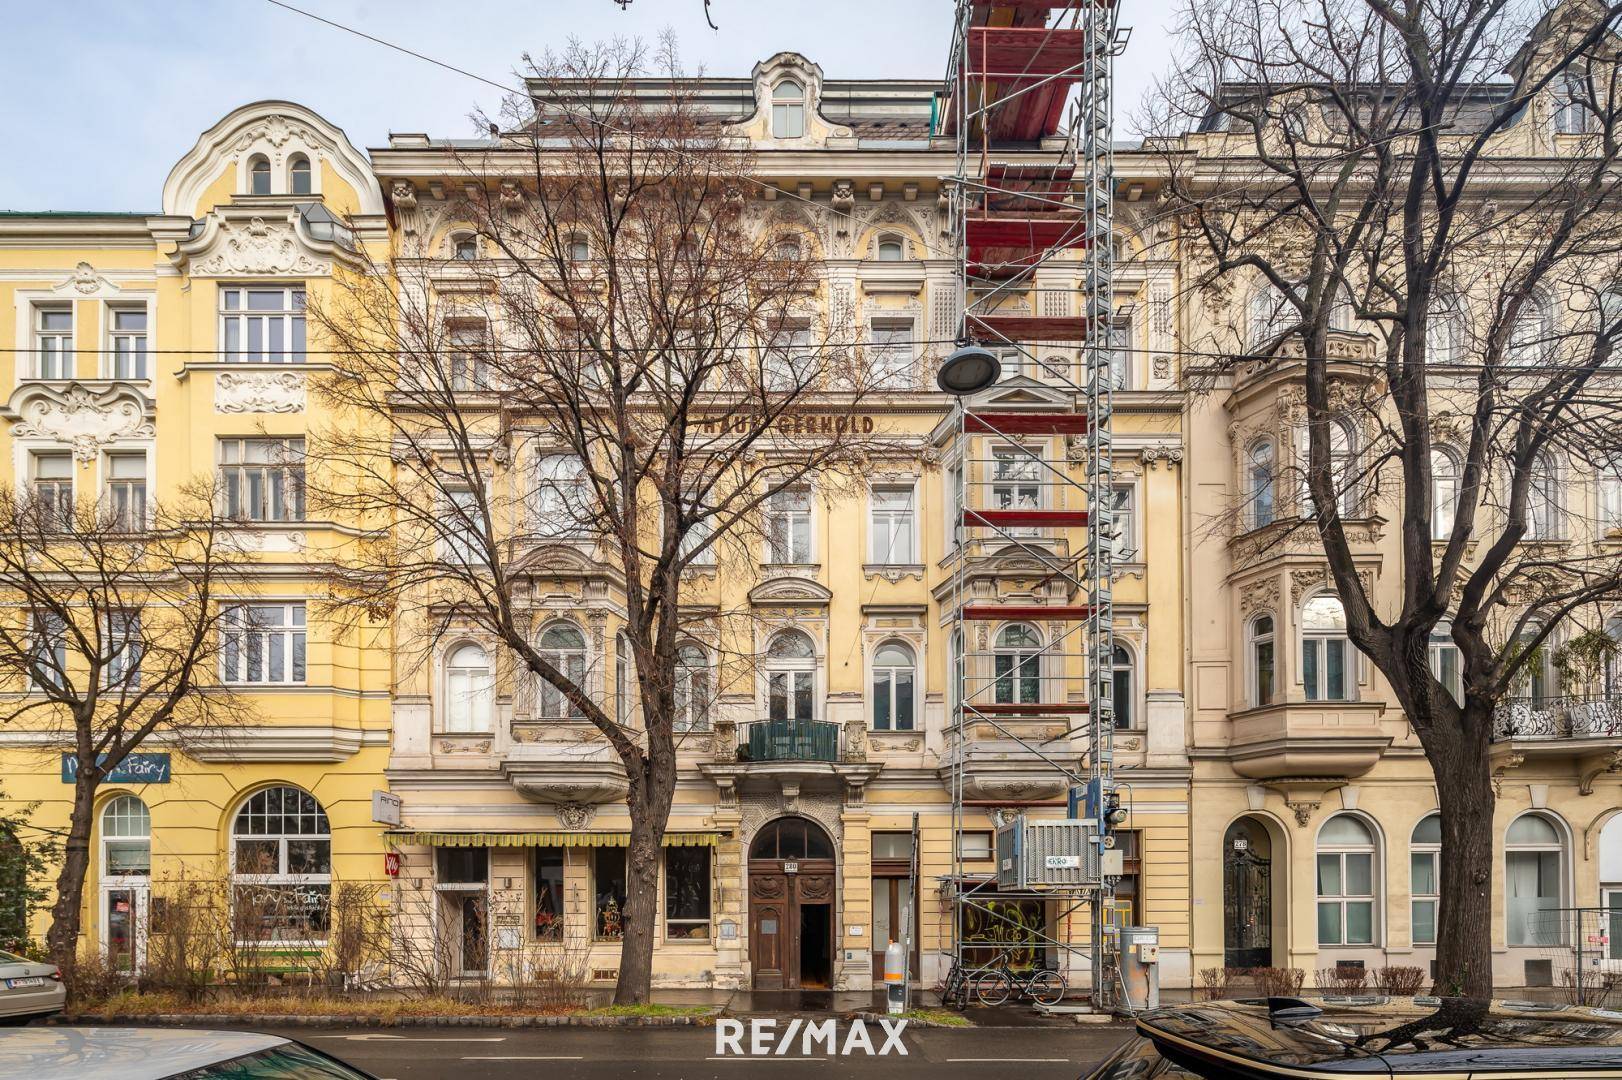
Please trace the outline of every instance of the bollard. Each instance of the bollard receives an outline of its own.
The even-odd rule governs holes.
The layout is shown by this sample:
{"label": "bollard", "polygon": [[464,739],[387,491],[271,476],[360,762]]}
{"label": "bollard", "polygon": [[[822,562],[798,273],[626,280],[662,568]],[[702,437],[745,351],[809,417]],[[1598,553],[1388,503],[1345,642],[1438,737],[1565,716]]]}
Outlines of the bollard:
{"label": "bollard", "polygon": [[901,943],[892,941],[888,945],[885,951],[884,978],[887,991],[887,1012],[892,1015],[901,1014],[905,1009],[905,999],[907,966],[904,947]]}

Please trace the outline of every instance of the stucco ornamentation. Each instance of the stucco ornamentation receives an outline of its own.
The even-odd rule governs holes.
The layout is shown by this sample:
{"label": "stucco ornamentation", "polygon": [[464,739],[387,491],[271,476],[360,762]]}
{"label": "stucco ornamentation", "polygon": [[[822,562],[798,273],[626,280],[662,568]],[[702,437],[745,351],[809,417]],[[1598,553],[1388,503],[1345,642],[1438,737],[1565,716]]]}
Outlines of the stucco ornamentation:
{"label": "stucco ornamentation", "polygon": [[213,253],[193,263],[191,272],[202,275],[253,274],[280,274],[325,275],[331,273],[327,261],[313,257],[301,247],[289,222],[268,222],[257,215],[245,223],[223,222],[219,225],[219,235],[213,245]]}
{"label": "stucco ornamentation", "polygon": [[249,413],[296,413],[304,411],[306,404],[306,386],[304,374],[297,372],[263,373],[259,372],[237,373],[221,371],[216,375],[214,401],[216,412],[228,414]]}
{"label": "stucco ornamentation", "polygon": [[595,808],[587,803],[558,803],[554,808],[555,814],[561,826],[570,830],[581,830],[588,827],[595,814]]}
{"label": "stucco ornamentation", "polygon": [[1172,465],[1181,464],[1184,454],[1181,446],[1166,444],[1157,444],[1144,447],[1140,453],[1141,460],[1145,466],[1151,469],[1157,468],[1161,463]]}
{"label": "stucco ornamentation", "polygon": [[40,438],[70,444],[77,459],[82,462],[93,462],[103,446],[121,439],[149,439],[155,436],[149,408],[136,390],[118,384],[99,390],[74,383],[61,390],[35,384],[24,387],[11,410],[19,422],[12,430],[13,438]]}
{"label": "stucco ornamentation", "polygon": [[1255,611],[1273,610],[1277,607],[1279,595],[1279,584],[1277,579],[1269,577],[1246,585],[1240,590],[1240,613],[1247,615]]}

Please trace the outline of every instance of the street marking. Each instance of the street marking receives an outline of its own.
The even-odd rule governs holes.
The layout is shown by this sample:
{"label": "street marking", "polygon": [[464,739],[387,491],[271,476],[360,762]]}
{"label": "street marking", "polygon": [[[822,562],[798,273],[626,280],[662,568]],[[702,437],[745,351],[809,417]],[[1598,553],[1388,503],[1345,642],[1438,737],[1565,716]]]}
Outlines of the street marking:
{"label": "street marking", "polygon": [[411,1037],[399,1035],[376,1033],[329,1035],[313,1035],[309,1038],[345,1040],[343,1041],[395,1041],[418,1042],[463,1042],[486,1043],[505,1041],[505,1037]]}
{"label": "street marking", "polygon": [[805,1062],[812,1061],[825,1062],[833,1059],[826,1056],[801,1056],[789,1057],[738,1055],[725,1055],[723,1056],[710,1056],[705,1058],[706,1061],[731,1061],[747,1063],[759,1063],[764,1061],[783,1062]]}
{"label": "street marking", "polygon": [[463,1056],[460,1060],[469,1061],[576,1061],[583,1060],[583,1056],[547,1055],[494,1055],[490,1056]]}
{"label": "street marking", "polygon": [[1070,1059],[1057,1058],[947,1058],[947,1063],[991,1063],[998,1062],[1021,1063],[1066,1063]]}

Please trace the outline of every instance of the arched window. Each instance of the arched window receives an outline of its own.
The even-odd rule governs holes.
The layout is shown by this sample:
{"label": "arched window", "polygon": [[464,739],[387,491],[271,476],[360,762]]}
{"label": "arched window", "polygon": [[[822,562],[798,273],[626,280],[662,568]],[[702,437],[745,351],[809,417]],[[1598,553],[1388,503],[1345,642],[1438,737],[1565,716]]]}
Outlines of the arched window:
{"label": "arched window", "polygon": [[1252,444],[1247,454],[1246,475],[1246,495],[1248,499],[1252,528],[1260,528],[1275,521],[1277,507],[1276,490],[1277,450],[1275,442],[1268,437]]}
{"label": "arched window", "polygon": [[1526,506],[1526,538],[1530,540],[1551,540],[1559,538],[1563,532],[1560,511],[1559,468],[1549,451],[1541,451],[1533,460],[1528,468]]}
{"label": "arched window", "polygon": [[271,168],[268,159],[261,155],[256,155],[250,162],[249,168],[250,182],[249,192],[254,195],[271,195]]}
{"label": "arched window", "polygon": [[555,538],[577,536],[586,532],[591,517],[588,506],[586,469],[583,462],[574,454],[555,453],[541,456],[537,463],[536,513],[535,528],[539,535]]}
{"label": "arched window", "polygon": [[[539,645],[541,657],[583,693],[586,689],[586,640],[579,628],[569,622],[558,622],[547,627],[540,636]],[[583,719],[584,713],[566,698],[563,692],[548,680],[539,679],[539,717],[550,719]]]}
{"label": "arched window", "polygon": [[778,239],[774,247],[774,257],[780,261],[787,262],[799,262],[803,257],[800,241],[795,236],[783,236]]}
{"label": "arched window", "polygon": [[289,167],[290,185],[290,192],[295,195],[308,195],[312,193],[312,174],[311,163],[308,157],[302,154],[297,154],[291,158]]}
{"label": "arched window", "polygon": [[916,662],[912,650],[900,642],[886,642],[875,652],[873,664],[872,710],[872,725],[875,730],[913,730],[915,726],[915,704]]}
{"label": "arched window", "polygon": [[1507,351],[1507,362],[1518,365],[1531,365],[1545,362],[1553,349],[1555,332],[1554,306],[1545,293],[1540,290],[1531,293],[1522,302],[1511,330]]}
{"label": "arched window", "polygon": [[1433,540],[1446,540],[1451,534],[1456,517],[1462,476],[1458,457],[1450,448],[1436,447],[1431,450],[1432,494],[1431,535]]}
{"label": "arched window", "polygon": [[445,689],[444,730],[449,733],[488,732],[493,729],[494,683],[487,652],[479,644],[465,643],[452,650],[445,659]]}
{"label": "arched window", "polygon": [[816,653],[810,637],[801,630],[787,629],[776,634],[768,645],[766,661],[766,686],[768,701],[768,716],[771,720],[801,722],[813,720],[816,714],[815,686],[816,680]]}
{"label": "arched window", "polygon": [[1549,946],[1561,944],[1564,936],[1558,910],[1563,905],[1565,864],[1563,838],[1559,827],[1545,815],[1534,812],[1521,815],[1508,826],[1505,838],[1506,875],[1505,880],[1506,941],[1509,946]]}
{"label": "arched window", "polygon": [[1041,635],[1032,627],[1025,624],[1012,624],[1000,630],[994,646],[994,699],[997,704],[1033,704],[1041,701]]}
{"label": "arched window", "polygon": [[1248,631],[1249,645],[1250,687],[1249,704],[1253,707],[1261,707],[1272,703],[1276,684],[1276,664],[1275,623],[1272,615],[1262,613],[1251,620]]}
{"label": "arched window", "polygon": [[1463,343],[1463,326],[1462,311],[1457,296],[1450,292],[1440,289],[1432,294],[1427,312],[1426,335],[1426,357],[1428,362],[1440,365],[1460,363]]}
{"label": "arched window", "polygon": [[1114,728],[1119,729],[1130,729],[1137,726],[1135,665],[1132,652],[1124,645],[1118,643],[1113,646],[1111,671],[1112,679],[1112,703],[1114,715]]}
{"label": "arched window", "polygon": [[1358,817],[1342,813],[1329,818],[1319,832],[1317,850],[1318,941],[1320,945],[1372,945],[1375,940],[1375,889],[1376,843],[1370,827]]}
{"label": "arched window", "polygon": [[774,85],[771,92],[772,108],[772,137],[777,138],[799,138],[804,135],[805,119],[805,92],[802,84],[791,78],[785,78]]}
{"label": "arched window", "polygon": [[328,926],[331,885],[331,834],[326,812],[312,795],[295,787],[281,786],[260,790],[246,801],[233,819],[231,857],[234,926],[237,940],[310,942],[324,939]]}
{"label": "arched window", "polygon": [[1352,661],[1351,648],[1346,635],[1346,621],[1343,603],[1334,594],[1320,593],[1307,600],[1303,605],[1301,614],[1302,642],[1302,679],[1306,697],[1310,701],[1349,700],[1355,681],[1351,676]]}
{"label": "arched window", "polygon": [[[1356,517],[1360,504],[1356,471],[1356,439],[1351,425],[1344,420],[1329,419],[1329,464],[1331,483],[1337,498],[1340,514],[1344,517]],[[1309,478],[1311,463],[1309,427],[1304,424],[1297,428],[1296,451],[1300,482],[1300,504],[1302,517],[1315,516],[1315,502],[1311,493]]]}
{"label": "arched window", "polygon": [[1410,883],[1412,943],[1416,945],[1435,945],[1440,888],[1439,864],[1441,848],[1441,823],[1439,814],[1432,813],[1420,821],[1413,831],[1410,842]]}
{"label": "arched window", "polygon": [[751,860],[782,860],[833,859],[832,843],[826,832],[817,824],[801,817],[783,817],[768,823],[759,830],[751,843],[749,856]]}
{"label": "arched window", "polygon": [[149,879],[151,870],[151,830],[149,810],[143,800],[131,795],[119,795],[108,802],[101,814],[101,871],[104,880],[130,878]]}
{"label": "arched window", "polygon": [[1298,321],[1298,312],[1287,300],[1283,292],[1270,282],[1264,282],[1249,298],[1249,339],[1252,348],[1259,349],[1270,344],[1286,328]]}
{"label": "arched window", "polygon": [[875,258],[879,261],[903,261],[905,257],[906,245],[902,238],[893,234],[884,234],[877,238],[875,250]]}
{"label": "arched window", "polygon": [[475,261],[478,256],[478,245],[476,236],[468,233],[461,233],[452,237],[451,245],[453,258],[459,261]]}
{"label": "arched window", "polygon": [[1432,628],[1428,641],[1428,654],[1431,671],[1441,685],[1462,705],[1463,699],[1461,652],[1452,637],[1451,623],[1444,621]]}
{"label": "arched window", "polygon": [[674,731],[708,731],[710,724],[710,689],[711,681],[709,660],[705,650],[695,644],[688,643],[677,650],[675,673],[675,706]]}

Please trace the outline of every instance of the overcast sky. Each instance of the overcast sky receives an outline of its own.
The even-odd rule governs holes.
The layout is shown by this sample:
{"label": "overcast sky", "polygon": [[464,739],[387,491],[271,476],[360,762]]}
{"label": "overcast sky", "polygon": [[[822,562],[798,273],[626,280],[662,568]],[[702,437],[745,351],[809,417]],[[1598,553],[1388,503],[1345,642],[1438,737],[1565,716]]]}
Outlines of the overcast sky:
{"label": "overcast sky", "polygon": [[[203,131],[237,105],[263,98],[285,98],[307,105],[341,128],[361,150],[382,145],[391,129],[458,138],[474,133],[468,117],[475,105],[494,106],[498,91],[258,0],[57,0],[7,5],[8,38],[0,52],[0,188],[0,210],[157,210],[167,171]],[[654,39],[667,26],[676,33],[687,66],[718,75],[747,75],[755,63],[783,50],[797,50],[819,64],[828,78],[941,76],[949,40],[952,0],[711,0],[718,32],[705,26],[702,0],[633,0],[623,12],[615,0],[289,0],[300,7],[492,79],[507,80],[524,50],[537,53],[572,36],[591,41],[620,36]],[[1166,62],[1166,23],[1175,0],[1130,0],[1121,20],[1135,30],[1118,72],[1118,111],[1128,112]]]}

